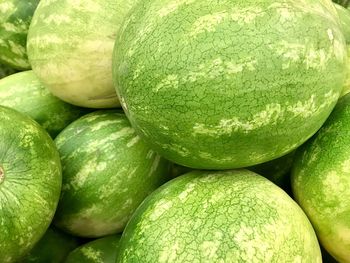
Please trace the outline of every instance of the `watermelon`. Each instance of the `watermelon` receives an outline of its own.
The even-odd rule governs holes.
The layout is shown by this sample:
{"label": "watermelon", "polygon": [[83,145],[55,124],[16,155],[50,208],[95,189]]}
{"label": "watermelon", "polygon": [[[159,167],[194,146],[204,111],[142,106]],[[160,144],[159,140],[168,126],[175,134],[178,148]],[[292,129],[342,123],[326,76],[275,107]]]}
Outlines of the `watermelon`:
{"label": "watermelon", "polygon": [[77,247],[79,246],[79,240],[75,237],[70,236],[62,232],[55,228],[50,227],[45,234],[41,239],[30,252],[22,259],[17,263],[62,263],[69,253]]}
{"label": "watermelon", "polygon": [[44,234],[52,220],[56,209],[60,194],[62,180],[60,158],[54,143],[46,131],[41,128],[37,123],[27,116],[7,107],[0,106],[0,224],[1,228],[0,241],[0,263],[14,262],[29,252]]}
{"label": "watermelon", "polygon": [[28,56],[33,69],[43,83],[51,90],[53,94],[65,101],[75,105],[93,108],[108,108],[120,106],[112,82],[112,53],[116,35],[124,18],[136,0],[83,0],[41,0],[33,18],[28,35]]}
{"label": "watermelon", "polygon": [[350,190],[350,143],[349,139],[350,133],[350,94],[348,94],[340,100],[335,109],[325,124],[316,135],[297,151],[292,173],[292,187],[295,198],[311,220],[321,243],[328,252],[337,260],[341,262],[350,262]]}
{"label": "watermelon", "polygon": [[149,148],[145,144],[135,132],[123,113],[112,111],[97,111],[84,116],[71,124],[56,137],[55,141],[60,154],[63,168],[63,182],[61,198],[54,220],[55,225],[64,230],[78,236],[87,237],[98,237],[121,232],[134,211],[147,195],[154,190],[166,180],[169,173],[169,163]]}
{"label": "watermelon", "polygon": [[0,3],[0,62],[20,70],[30,69],[30,65],[28,59],[26,49],[27,35],[29,26],[34,12],[40,0],[1,0]]}
{"label": "watermelon", "polygon": [[52,95],[49,91],[40,81],[32,71],[16,73],[1,80],[0,81],[0,104],[12,108],[28,115],[42,125],[43,128],[46,129],[53,138],[70,123],[89,111],[69,104],[64,102]]}
{"label": "watermelon", "polygon": [[235,170],[231,171],[195,171],[176,178],[162,186],[149,196],[137,210],[128,224],[122,236],[119,249],[117,263],[165,263],[190,262],[213,263],[255,262],[259,263],[274,262],[321,262],[321,253],[315,233],[309,221],[301,209],[285,192],[265,178],[247,170]]}
{"label": "watermelon", "polygon": [[4,78],[5,77],[15,73],[17,71],[11,68],[6,65],[0,64],[0,79]]}
{"label": "watermelon", "polygon": [[347,76],[341,96],[342,96],[350,92],[350,10],[346,9],[343,7],[337,4],[335,4],[340,19],[342,31],[345,37],[347,45],[348,58],[347,69]]}
{"label": "watermelon", "polygon": [[136,131],[152,148],[171,161],[188,167],[206,169],[220,169],[244,167],[266,162],[289,153],[303,143],[318,130],[329,115],[339,96],[345,79],[346,67],[346,46],[335,8],[330,0],[316,1],[311,0],[219,1],[214,6],[210,0],[197,1],[191,0],[142,0],[135,7],[123,24],[117,38],[113,58],[113,77],[122,106]]}
{"label": "watermelon", "polygon": [[87,263],[115,263],[117,255],[118,247],[119,245],[120,235],[112,235],[92,241],[79,247],[70,253],[64,262],[65,263],[76,263],[80,262]]}

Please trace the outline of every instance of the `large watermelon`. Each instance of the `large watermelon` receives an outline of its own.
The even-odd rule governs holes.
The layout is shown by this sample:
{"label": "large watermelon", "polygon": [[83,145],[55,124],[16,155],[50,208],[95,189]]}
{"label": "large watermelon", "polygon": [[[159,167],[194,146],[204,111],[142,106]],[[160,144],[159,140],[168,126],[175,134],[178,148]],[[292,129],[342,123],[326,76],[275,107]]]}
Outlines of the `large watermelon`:
{"label": "large watermelon", "polygon": [[27,35],[29,26],[34,12],[40,0],[1,0],[0,3],[0,61],[16,69],[30,69],[30,65],[28,61],[26,49]]}
{"label": "large watermelon", "polygon": [[55,217],[54,223],[61,228],[75,235],[86,237],[99,237],[110,234],[121,232],[134,211],[147,195],[154,190],[166,180],[169,172],[169,163],[147,147],[143,141],[139,138],[129,123],[124,114],[113,111],[98,111],[82,117],[70,125],[56,137],[55,141],[60,154],[63,167],[63,184],[60,202]]}
{"label": "large watermelon", "polygon": [[58,152],[53,141],[47,133],[34,121],[28,117],[12,109],[6,107],[0,106],[0,263],[13,262],[27,253],[43,235],[48,227],[53,217],[59,199],[61,187],[61,166]]}
{"label": "large watermelon", "polygon": [[65,263],[115,263],[117,255],[119,245],[120,235],[113,235],[94,240],[79,247],[70,253],[64,262]]}
{"label": "large watermelon", "polygon": [[68,235],[62,232],[55,228],[50,227],[42,238],[28,254],[16,263],[62,263],[68,255],[74,249],[79,246],[79,242],[78,238]]}
{"label": "large watermelon", "polygon": [[235,171],[196,171],[177,178],[162,186],[147,198],[137,210],[128,224],[123,234],[119,249],[117,263],[172,263],[185,262],[218,263],[254,262],[258,263],[281,262],[285,263],[300,262],[310,263],[321,262],[321,253],[316,236],[309,221],[298,205],[282,190],[266,179],[252,172],[245,170]]}
{"label": "large watermelon", "polygon": [[341,99],[333,112],[325,124],[317,134],[297,151],[296,158],[293,169],[292,176],[292,188],[296,199],[310,219],[322,244],[331,255],[340,262],[350,262],[350,163],[350,93]]}
{"label": "large watermelon", "polygon": [[67,102],[80,106],[95,108],[115,107],[119,105],[112,82],[112,53],[116,35],[124,18],[136,0],[48,0],[41,0],[33,18],[28,35],[28,54],[30,62],[34,71],[45,85],[51,90],[53,94]]}
{"label": "large watermelon", "polygon": [[70,123],[88,111],[82,108],[77,107],[64,102],[52,95],[46,87],[39,80],[32,71],[27,71],[11,75],[1,80],[0,81],[0,105],[8,106],[28,115],[42,125],[43,128],[47,130],[52,137],[54,137]]}
{"label": "large watermelon", "polygon": [[242,0],[231,1],[157,0],[142,0],[135,7],[121,29],[115,48],[113,65],[114,79],[122,105],[134,128],[154,149],[167,158],[177,163],[194,168],[218,169],[248,166],[272,160],[291,151],[304,142],[319,129],[332,110],[342,89],[346,70],[346,46],[335,8],[330,0],[268,0],[264,1]]}

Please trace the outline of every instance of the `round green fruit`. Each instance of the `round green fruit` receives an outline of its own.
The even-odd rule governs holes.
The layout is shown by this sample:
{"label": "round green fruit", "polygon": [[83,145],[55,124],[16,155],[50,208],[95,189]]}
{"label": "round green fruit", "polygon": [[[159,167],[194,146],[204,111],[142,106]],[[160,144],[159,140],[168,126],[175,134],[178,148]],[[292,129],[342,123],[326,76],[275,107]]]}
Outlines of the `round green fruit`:
{"label": "round green fruit", "polygon": [[117,255],[119,245],[120,235],[112,235],[114,236],[109,236],[92,241],[79,247],[70,253],[64,262],[65,263],[80,263],[78,262],[85,263],[115,263]]}
{"label": "round green fruit", "polygon": [[258,263],[279,262],[321,262],[321,254],[317,239],[312,227],[306,216],[297,204],[281,189],[265,178],[247,170],[238,170],[234,171],[195,171],[179,177],[163,185],[147,198],[136,211],[123,233],[118,254],[117,263],[171,263],[184,262],[219,263],[254,262]]}
{"label": "round green fruit", "polygon": [[115,111],[98,111],[84,116],[71,124],[61,133],[55,139],[61,158],[63,169],[63,184],[61,197],[54,221],[57,226],[77,236],[90,237],[98,237],[121,232],[134,211],[149,193],[154,190],[165,181],[169,173],[169,163],[149,148],[145,144],[136,133],[123,113],[119,113]]}
{"label": "round green fruit", "polygon": [[115,39],[121,23],[136,0],[86,0],[82,1],[60,0],[41,0],[39,5],[33,17],[28,36],[28,56],[33,69],[40,79],[51,91],[54,95],[69,103],[80,106],[94,108],[106,108],[120,106],[112,82],[112,55]]}
{"label": "round green fruit", "polygon": [[1,0],[0,3],[0,61],[5,64],[20,70],[30,69],[30,65],[27,57],[26,46],[28,29],[34,12],[40,0]]}
{"label": "round green fruit", "polygon": [[311,221],[315,229],[319,239],[324,248],[336,259],[340,262],[350,262],[350,190],[350,143],[349,139],[350,133],[350,93],[341,99],[325,124],[316,135],[297,151],[292,173],[292,187],[295,198],[306,213]]}
{"label": "round green fruit", "polygon": [[52,95],[49,91],[40,81],[32,71],[27,71],[11,75],[1,80],[0,81],[0,104],[9,107],[26,114],[36,121],[45,129],[46,129],[53,138],[69,124],[88,111],[64,102]]}
{"label": "round green fruit", "polygon": [[[29,253],[21,260],[16,263],[62,263],[69,253],[74,249],[79,246],[79,242],[77,238],[68,235],[52,227],[47,230],[45,234],[41,239]],[[82,263],[86,263],[84,261],[80,261]],[[79,261],[75,262],[78,263]]]}
{"label": "round green fruit", "polygon": [[238,1],[218,1],[213,5],[212,1],[176,0],[143,0],[138,3],[125,21],[117,38],[113,64],[114,79],[121,103],[134,128],[149,144],[152,148],[171,161],[188,167],[208,169],[224,169],[250,166],[268,161],[287,154],[304,142],[318,130],[331,112],[341,92],[346,72],[346,46],[336,11],[331,1],[296,0]]}
{"label": "round green fruit", "polygon": [[13,262],[29,252],[44,234],[52,220],[56,209],[60,194],[62,177],[59,155],[54,143],[46,131],[41,128],[37,123],[28,117],[12,109],[6,107],[0,106],[0,225],[1,229],[0,240],[0,262],[4,263]]}

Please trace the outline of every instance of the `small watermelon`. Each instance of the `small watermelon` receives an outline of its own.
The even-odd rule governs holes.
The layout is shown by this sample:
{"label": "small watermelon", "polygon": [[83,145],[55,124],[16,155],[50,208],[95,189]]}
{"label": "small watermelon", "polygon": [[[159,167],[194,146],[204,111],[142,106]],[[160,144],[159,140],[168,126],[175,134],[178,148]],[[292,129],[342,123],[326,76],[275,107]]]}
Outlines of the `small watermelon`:
{"label": "small watermelon", "polygon": [[162,186],[149,196],[136,211],[123,233],[119,249],[117,263],[172,263],[185,262],[218,263],[254,262],[259,263],[281,262],[286,263],[298,262],[317,263],[322,262],[320,248],[314,231],[306,216],[297,204],[281,189],[265,178],[247,170],[238,170],[234,171],[195,171],[176,178]]}
{"label": "small watermelon", "polygon": [[312,0],[218,1],[170,0],[141,0],[126,19],[117,37],[113,61],[114,82],[123,107],[137,133],[156,151],[171,161],[191,168],[212,169],[222,169],[244,167],[266,162],[289,153],[303,143],[319,129],[329,115],[339,97],[346,75],[346,45],[336,10],[330,0],[316,1]]}
{"label": "small watermelon", "polygon": [[292,188],[295,198],[306,213],[311,221],[315,229],[319,239],[324,248],[338,261],[344,263],[350,262],[350,167],[350,94],[347,94],[341,99],[325,124],[316,135],[297,151],[292,173]]}
{"label": "small watermelon", "polygon": [[53,138],[70,123],[89,111],[85,109],[77,107],[64,102],[52,95],[46,87],[39,80],[32,71],[27,71],[11,75],[1,80],[0,81],[0,105],[7,106],[26,114],[35,120],[45,129],[46,129]]}
{"label": "small watermelon", "polygon": [[0,223],[1,227],[0,242],[0,263],[14,262],[29,252],[44,234],[51,222],[57,206],[60,194],[62,180],[60,158],[54,143],[51,138],[43,128],[33,120],[27,116],[12,109],[6,107],[0,106]]}
{"label": "small watermelon", "polygon": [[169,163],[149,148],[137,135],[124,114],[116,111],[97,111],[84,116],[74,122],[56,137],[55,141],[60,154],[63,168],[63,182],[61,198],[54,220],[55,225],[75,235],[85,237],[98,237],[121,232],[134,211],[149,193],[153,191],[166,180],[169,174]]}
{"label": "small watermelon", "polygon": [[53,94],[65,101],[75,105],[93,108],[108,108],[120,106],[112,82],[112,55],[115,39],[121,23],[136,0],[41,0],[33,18],[28,35],[28,56],[33,69],[43,83],[51,90]]}
{"label": "small watermelon", "polygon": [[30,69],[30,65],[28,59],[26,49],[27,35],[30,23],[34,12],[40,0],[1,0],[0,3],[0,62],[20,70]]}
{"label": "small watermelon", "polygon": [[64,263],[115,263],[117,255],[119,245],[120,235],[112,235],[92,241],[81,246],[77,248],[69,254]]}

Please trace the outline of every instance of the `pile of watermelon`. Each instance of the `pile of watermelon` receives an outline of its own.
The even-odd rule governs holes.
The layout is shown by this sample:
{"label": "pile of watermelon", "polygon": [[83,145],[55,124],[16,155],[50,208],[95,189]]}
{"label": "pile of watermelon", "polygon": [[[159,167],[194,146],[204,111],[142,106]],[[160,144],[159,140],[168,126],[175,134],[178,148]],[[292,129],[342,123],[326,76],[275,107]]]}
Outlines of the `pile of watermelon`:
{"label": "pile of watermelon", "polygon": [[228,1],[184,0],[0,0],[0,263],[24,262],[67,263],[217,263],[350,262],[350,6],[350,1],[312,0],[232,0]]}

